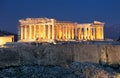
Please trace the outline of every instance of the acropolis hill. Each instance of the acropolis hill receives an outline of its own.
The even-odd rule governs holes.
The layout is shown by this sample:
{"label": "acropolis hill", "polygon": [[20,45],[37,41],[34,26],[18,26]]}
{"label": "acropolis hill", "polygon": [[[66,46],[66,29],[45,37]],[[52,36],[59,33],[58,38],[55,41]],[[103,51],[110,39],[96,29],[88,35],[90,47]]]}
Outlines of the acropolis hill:
{"label": "acropolis hill", "polygon": [[[7,77],[9,73],[11,78],[11,74],[14,76],[22,78],[32,78],[30,77],[36,78],[40,77],[41,78],[55,78],[53,77],[60,78],[79,78],[77,77],[84,78],[120,78],[120,73],[115,71],[112,70],[114,69],[108,68],[110,66],[113,68],[119,68],[120,66],[120,56],[119,58],[120,52],[120,42],[116,42],[114,41],[110,42],[104,41],[104,23],[96,21],[92,22],[94,23],[89,23],[81,24],[70,22],[58,21],[54,19],[42,18],[28,18],[23,20],[19,20],[20,24],[19,29],[19,38],[18,42],[8,45],[8,47],[4,48],[0,48],[0,68],[3,68],[3,70],[0,70],[0,77],[3,76]],[[69,75],[67,76],[69,77],[64,77],[65,74]],[[72,76],[73,72],[76,76]],[[52,43],[50,42],[56,42],[56,44]],[[4,68],[8,66],[8,69]],[[61,72],[64,68],[65,70]],[[35,71],[40,71],[36,73]],[[62,73],[64,74],[59,74]]]}
{"label": "acropolis hill", "polygon": [[[65,65],[72,62],[83,62],[104,63],[108,65],[113,64],[120,64],[118,55],[120,54],[120,43],[118,42],[108,42],[104,41],[104,23],[96,21],[92,22],[94,23],[89,23],[81,24],[70,22],[58,21],[54,19],[42,18],[28,18],[20,20],[19,19],[20,24],[19,29],[19,41],[14,44],[11,43],[9,47],[4,49],[1,49],[0,52],[1,57],[0,58],[0,67],[5,66],[27,64],[34,64],[35,61],[35,64],[50,65]],[[48,42],[55,42],[56,40],[56,44],[50,43]],[[8,50],[11,52],[6,52],[6,50]],[[116,59],[113,58],[116,57]],[[35,46],[34,44],[35,41]],[[10,58],[13,57],[15,58]],[[4,60],[5,58],[5,62]],[[62,63],[61,61],[62,59]]]}
{"label": "acropolis hill", "polygon": [[97,21],[92,22],[94,23],[88,23],[80,24],[71,22],[63,21],[59,21],[55,19],[43,18],[27,18],[25,19],[19,20],[20,23],[19,28],[19,42],[36,42],[34,41],[43,42],[53,42],[57,40],[58,41],[65,41],[82,40],[104,40],[104,23]]}

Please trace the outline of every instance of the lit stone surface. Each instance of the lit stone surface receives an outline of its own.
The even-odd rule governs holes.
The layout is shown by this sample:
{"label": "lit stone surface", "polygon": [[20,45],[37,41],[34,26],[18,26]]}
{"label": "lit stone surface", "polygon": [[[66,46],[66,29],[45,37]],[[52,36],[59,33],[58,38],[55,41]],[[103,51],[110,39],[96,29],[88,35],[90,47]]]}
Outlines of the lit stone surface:
{"label": "lit stone surface", "polygon": [[24,20],[19,20],[20,24],[19,29],[19,37],[20,35],[19,40],[21,42],[33,42],[31,41],[36,42],[34,41],[43,42],[54,42],[55,40],[59,41],[63,41],[80,40],[104,40],[104,23],[96,21],[95,21],[92,23],[85,24],[81,24],[70,22],[58,21],[54,19],[42,18],[27,18]]}
{"label": "lit stone surface", "polygon": [[0,36],[0,46],[1,46],[7,43],[8,42],[14,42],[14,36]]}
{"label": "lit stone surface", "polygon": [[89,44],[91,45],[85,44],[77,44],[73,43],[75,44],[64,44],[48,45],[50,44],[45,45],[41,45],[37,47],[35,46],[22,44],[17,46],[13,48],[1,48],[0,51],[0,67],[10,66],[19,65],[32,65],[36,64],[41,65],[59,65],[66,66],[71,63],[74,62],[88,62],[99,63],[105,65],[115,65],[115,67],[120,65],[120,56],[119,58],[120,52],[120,45],[95,45]]}

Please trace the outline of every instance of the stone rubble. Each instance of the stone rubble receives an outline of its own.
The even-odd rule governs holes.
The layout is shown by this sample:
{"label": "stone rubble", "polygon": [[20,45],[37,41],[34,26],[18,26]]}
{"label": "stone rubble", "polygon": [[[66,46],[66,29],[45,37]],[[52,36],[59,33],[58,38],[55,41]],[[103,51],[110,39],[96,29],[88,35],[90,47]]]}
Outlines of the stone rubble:
{"label": "stone rubble", "polygon": [[34,65],[23,66],[9,67],[5,68],[0,70],[0,78],[120,78],[120,73],[116,72],[115,70],[111,68],[107,68],[102,66],[98,64],[85,62],[86,63],[74,62],[73,63],[67,66],[68,67],[56,66],[52,66]]}

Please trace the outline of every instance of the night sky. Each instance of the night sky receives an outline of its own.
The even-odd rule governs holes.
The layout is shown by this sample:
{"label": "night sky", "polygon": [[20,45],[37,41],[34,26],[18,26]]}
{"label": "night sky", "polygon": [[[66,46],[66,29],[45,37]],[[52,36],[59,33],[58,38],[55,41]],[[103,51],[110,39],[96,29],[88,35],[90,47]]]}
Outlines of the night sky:
{"label": "night sky", "polygon": [[54,18],[58,20],[71,21],[80,23],[84,23],[93,22],[95,20],[103,22],[105,22],[105,26],[108,26],[116,24],[120,24],[120,0],[0,0],[0,29],[10,31],[8,32],[12,32],[17,33],[17,28],[19,24],[18,20],[20,19],[24,19],[28,17],[43,17]]}

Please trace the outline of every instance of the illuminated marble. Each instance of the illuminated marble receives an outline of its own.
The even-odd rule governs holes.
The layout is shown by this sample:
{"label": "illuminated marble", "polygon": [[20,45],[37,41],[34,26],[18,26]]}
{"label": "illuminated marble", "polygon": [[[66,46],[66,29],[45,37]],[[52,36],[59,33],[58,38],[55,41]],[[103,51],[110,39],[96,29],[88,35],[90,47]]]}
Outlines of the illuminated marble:
{"label": "illuminated marble", "polygon": [[54,19],[42,18],[27,18],[25,19],[19,20],[20,24],[19,29],[19,42],[36,42],[34,41],[43,42],[53,42],[57,40],[59,41],[63,41],[80,40],[104,40],[104,23],[96,21],[95,21],[92,23],[84,24],[80,24],[71,22],[63,21],[58,21]]}
{"label": "illuminated marble", "polygon": [[14,42],[14,36],[12,35],[8,36],[0,36],[0,46],[6,44],[8,42]]}

